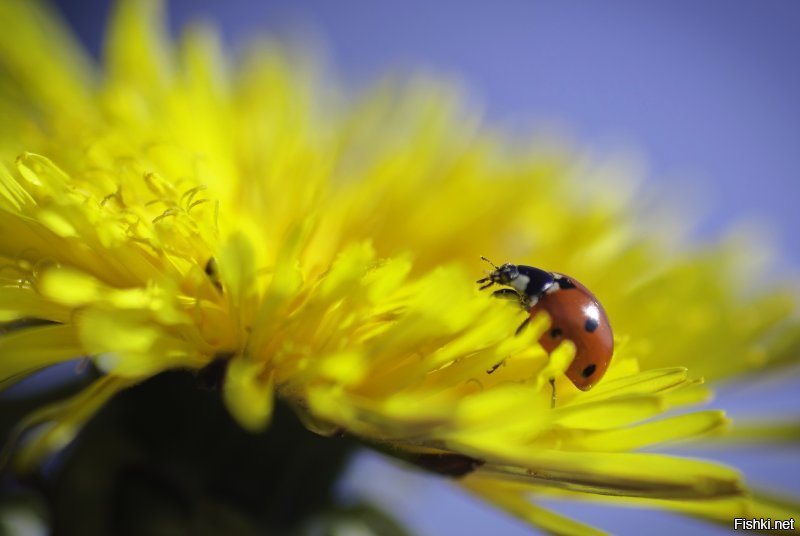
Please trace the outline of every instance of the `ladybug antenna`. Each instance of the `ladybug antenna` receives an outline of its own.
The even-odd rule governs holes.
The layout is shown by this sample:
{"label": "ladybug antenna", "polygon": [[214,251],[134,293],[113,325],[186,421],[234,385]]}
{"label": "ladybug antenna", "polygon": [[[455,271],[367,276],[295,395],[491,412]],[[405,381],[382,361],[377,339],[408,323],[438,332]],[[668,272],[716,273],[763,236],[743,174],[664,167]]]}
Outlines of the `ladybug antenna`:
{"label": "ladybug antenna", "polygon": [[[495,284],[495,280],[494,282],[490,276],[478,280],[476,283],[484,285],[478,290],[483,290]],[[500,270],[497,266],[484,256],[481,256],[480,258],[491,265],[495,270]]]}
{"label": "ladybug antenna", "polygon": [[485,257],[483,256],[479,257],[484,261],[488,263],[496,270],[500,269],[491,261]]}

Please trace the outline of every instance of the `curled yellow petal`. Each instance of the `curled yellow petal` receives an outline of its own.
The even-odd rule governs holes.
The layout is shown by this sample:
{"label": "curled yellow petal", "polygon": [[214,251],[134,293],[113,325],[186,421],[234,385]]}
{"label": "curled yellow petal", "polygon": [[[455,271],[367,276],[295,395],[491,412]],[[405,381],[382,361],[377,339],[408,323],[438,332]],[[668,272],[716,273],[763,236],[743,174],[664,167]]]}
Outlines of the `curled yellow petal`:
{"label": "curled yellow petal", "polygon": [[112,376],[107,376],[97,380],[88,387],[70,399],[46,406],[28,415],[13,431],[0,458],[0,463],[10,456],[12,447],[18,447],[12,461],[15,467],[22,472],[30,472],[49,455],[63,448],[75,438],[84,423],[89,419],[113,396],[121,390],[135,383],[138,379],[124,379]]}
{"label": "curled yellow petal", "polygon": [[240,356],[231,359],[227,369],[223,390],[224,400],[232,414],[243,427],[253,432],[261,431],[269,424],[269,420],[272,414],[274,402],[273,385],[273,379],[271,375],[265,375],[264,366]]}

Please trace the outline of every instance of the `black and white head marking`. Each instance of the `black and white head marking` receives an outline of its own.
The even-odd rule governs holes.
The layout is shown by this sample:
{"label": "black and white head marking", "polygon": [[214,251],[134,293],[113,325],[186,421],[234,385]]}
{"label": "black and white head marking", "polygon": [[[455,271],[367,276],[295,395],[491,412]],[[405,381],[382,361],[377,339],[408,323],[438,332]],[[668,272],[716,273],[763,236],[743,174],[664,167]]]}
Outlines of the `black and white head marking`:
{"label": "black and white head marking", "polygon": [[544,292],[551,294],[560,290],[572,289],[576,288],[575,284],[567,277],[561,274],[553,274],[554,279],[553,284]]}
{"label": "black and white head marking", "polygon": [[535,304],[541,295],[548,291],[554,284],[554,274],[531,266],[518,265],[519,274],[517,286],[514,288],[528,296],[530,301]]}
{"label": "black and white head marking", "polygon": [[495,269],[492,271],[487,273],[487,276],[477,281],[477,283],[482,284],[481,290],[489,287],[495,284],[506,286],[510,286],[516,289],[513,283],[519,276],[519,271],[516,265],[510,263],[506,263],[498,267],[484,257],[481,258],[485,260],[491,264]]}
{"label": "black and white head marking", "polygon": [[534,306],[542,295],[554,285],[554,274],[534,267],[523,265],[515,265],[508,262],[498,267],[493,265],[496,269],[477,282],[482,285],[481,290],[495,284],[510,287],[519,295],[523,307],[530,308]]}

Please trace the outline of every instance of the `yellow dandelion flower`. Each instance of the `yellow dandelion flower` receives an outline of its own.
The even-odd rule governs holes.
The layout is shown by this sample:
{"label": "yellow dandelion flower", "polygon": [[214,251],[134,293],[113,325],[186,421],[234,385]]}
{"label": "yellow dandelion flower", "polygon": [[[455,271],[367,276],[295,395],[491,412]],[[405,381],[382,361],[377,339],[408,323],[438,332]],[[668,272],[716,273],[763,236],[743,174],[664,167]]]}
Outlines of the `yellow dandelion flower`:
{"label": "yellow dandelion flower", "polygon": [[[619,502],[664,508],[728,524],[733,517],[790,518],[792,507],[750,493],[738,472],[716,463],[636,451],[645,447],[723,432],[729,421],[721,410],[670,411],[707,401],[711,392],[702,380],[718,380],[798,361],[800,334],[792,317],[797,305],[791,294],[768,290],[750,298],[737,293],[735,248],[664,252],[664,236],[638,223],[629,206],[635,191],[602,162],[587,170],[571,152],[511,141],[484,129],[451,87],[428,79],[381,83],[351,103],[330,89],[307,61],[271,42],[258,44],[236,69],[226,62],[214,32],[201,26],[189,29],[175,46],[166,38],[158,1],[121,1],[114,12],[103,68],[97,70],[49,12],[36,2],[8,0],[0,4],[1,20],[13,20],[0,37],[0,284],[0,321],[10,327],[0,338],[0,378],[8,385],[46,367],[85,355],[100,373],[96,380],[71,398],[31,411],[17,427],[13,464],[20,471],[32,471],[49,455],[70,443],[88,420],[117,393],[169,369],[224,370],[221,397],[238,424],[253,433],[268,430],[277,400],[292,407],[305,426],[320,434],[345,433],[396,456],[458,476],[459,485],[513,515],[552,533],[590,533],[593,529],[538,506],[537,497],[610,497]],[[513,334],[524,313],[477,290],[481,256],[534,264],[578,277],[601,299],[615,329],[616,349],[605,379],[590,391],[578,391],[564,375],[576,350],[568,341],[549,354],[537,341],[550,325],[541,314],[518,337]],[[559,402],[551,408],[551,379]]]}

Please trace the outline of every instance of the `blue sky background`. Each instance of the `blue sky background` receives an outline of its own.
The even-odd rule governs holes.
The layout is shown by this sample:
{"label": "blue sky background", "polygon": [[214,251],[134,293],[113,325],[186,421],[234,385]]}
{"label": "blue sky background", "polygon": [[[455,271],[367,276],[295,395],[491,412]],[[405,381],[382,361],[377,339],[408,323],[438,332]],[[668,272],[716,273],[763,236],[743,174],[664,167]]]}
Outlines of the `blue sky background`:
{"label": "blue sky background", "polygon": [[[800,3],[788,0],[718,0],[642,2],[634,0],[603,2],[508,0],[503,2],[452,0],[427,1],[326,0],[173,0],[169,5],[173,29],[201,16],[222,27],[227,43],[239,43],[258,32],[292,33],[298,29],[311,32],[325,45],[333,69],[347,81],[360,84],[397,67],[421,68],[456,76],[485,107],[487,121],[522,128],[555,123],[562,125],[576,142],[599,151],[634,150],[646,159],[645,180],[670,196],[682,191],[688,206],[701,206],[704,215],[695,237],[711,241],[733,223],[754,218],[770,227],[782,272],[797,274],[800,260]],[[439,493],[449,485],[434,477],[400,474],[373,455],[361,456],[347,482],[394,506],[423,535],[527,534],[525,527],[480,505],[459,492]],[[637,534],[645,522],[649,533],[724,534],[730,532],[663,514],[568,506],[561,509],[618,534]],[[800,457],[795,450],[775,448],[765,451],[733,450],[714,455],[746,470],[756,482],[769,483],[800,495]],[[781,411],[800,409],[796,381],[761,383],[742,392],[736,385],[723,390],[720,403],[743,415],[754,409]],[[55,1],[91,49],[98,52],[109,3],[105,0]]]}

